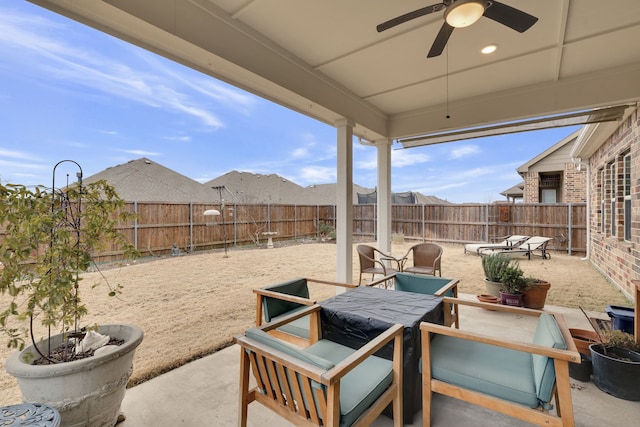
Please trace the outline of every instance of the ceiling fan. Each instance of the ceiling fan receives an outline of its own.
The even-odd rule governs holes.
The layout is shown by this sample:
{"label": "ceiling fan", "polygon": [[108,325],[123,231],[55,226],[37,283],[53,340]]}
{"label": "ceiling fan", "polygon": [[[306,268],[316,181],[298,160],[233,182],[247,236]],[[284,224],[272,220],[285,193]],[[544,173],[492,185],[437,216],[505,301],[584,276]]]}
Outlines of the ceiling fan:
{"label": "ceiling fan", "polygon": [[480,17],[484,16],[519,32],[523,33],[537,22],[538,18],[522,11],[497,1],[489,0],[443,0],[442,2],[412,11],[377,25],[377,31],[381,32],[396,26],[431,13],[435,13],[444,10],[444,22],[429,51],[427,58],[439,56],[443,51],[454,28],[461,28],[469,26],[476,22]]}

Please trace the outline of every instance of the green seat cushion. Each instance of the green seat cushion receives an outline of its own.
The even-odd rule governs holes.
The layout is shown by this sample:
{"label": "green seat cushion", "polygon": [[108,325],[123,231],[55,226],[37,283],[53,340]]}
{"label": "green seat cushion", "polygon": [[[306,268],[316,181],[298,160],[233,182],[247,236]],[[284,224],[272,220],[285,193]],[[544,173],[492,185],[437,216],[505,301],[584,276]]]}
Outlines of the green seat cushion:
{"label": "green seat cushion", "polygon": [[532,366],[531,354],[449,336],[438,335],[433,338],[431,346],[432,376],[439,380],[534,408],[539,406]]}
{"label": "green seat cushion", "polygon": [[[342,378],[340,386],[340,426],[351,426],[365,410],[369,408],[391,385],[393,376],[393,365],[391,361],[374,356],[370,356]],[[330,361],[337,365],[357,350],[326,340],[321,340],[305,349],[304,352]]]}
{"label": "green seat cushion", "polygon": [[[265,297],[263,300],[263,306],[265,319],[268,323],[274,318],[288,313],[294,310],[305,306],[300,304],[275,298]],[[306,278],[297,278],[289,281],[274,285],[267,286],[262,289],[305,298],[309,298],[309,292]]]}
{"label": "green seat cushion", "polygon": [[[395,278],[395,290],[397,291],[410,292],[433,295],[441,288],[451,281],[451,279],[438,277],[404,273],[396,273]],[[446,296],[453,297],[453,291],[451,290],[444,295]]]}
{"label": "green seat cushion", "polygon": [[334,367],[334,363],[329,360],[304,351],[298,348],[284,342],[255,327],[253,327],[248,329],[245,333],[246,336],[252,339],[291,356],[326,370],[330,369]]}
{"label": "green seat cushion", "polygon": [[[534,380],[536,385],[537,395],[541,402],[550,402],[553,391],[553,387],[556,379],[553,359],[542,355],[533,355],[532,357]],[[546,312],[540,315],[533,340],[534,344],[565,350],[567,349],[566,343],[554,317]]]}
{"label": "green seat cushion", "polygon": [[[306,316],[296,319],[276,329],[305,339],[310,339],[310,316]],[[302,306],[280,316],[275,317],[271,320],[275,321],[279,320],[279,319],[302,309],[307,308],[307,306]]]}

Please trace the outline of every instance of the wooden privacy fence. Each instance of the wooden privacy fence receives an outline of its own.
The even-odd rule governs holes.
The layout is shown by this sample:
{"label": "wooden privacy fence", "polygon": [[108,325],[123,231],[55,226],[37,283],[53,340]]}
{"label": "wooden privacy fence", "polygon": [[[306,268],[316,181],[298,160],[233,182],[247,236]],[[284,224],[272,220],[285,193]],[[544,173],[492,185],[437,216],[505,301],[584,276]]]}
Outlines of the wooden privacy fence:
{"label": "wooden privacy fence", "polygon": [[[273,240],[292,240],[320,237],[320,232],[335,226],[336,206],[300,205],[250,205],[236,204],[221,206],[217,204],[132,202],[127,204],[127,210],[136,213],[136,219],[119,225],[120,231],[133,243],[143,256],[167,254],[177,250],[187,252],[223,247],[226,243],[230,247],[263,244],[267,240],[265,232],[275,232]],[[392,205],[392,232],[403,235],[407,239],[454,243],[485,242],[494,237],[512,234],[537,235],[555,238],[548,247],[572,254],[586,252],[586,204],[516,204],[496,203],[491,204],[437,205]],[[354,236],[376,239],[376,205],[354,205],[353,224]],[[108,261],[120,259],[122,254],[112,247],[96,255],[96,261]],[[205,216],[204,211],[213,209],[220,211],[219,216]],[[0,240],[4,230],[0,230]]]}

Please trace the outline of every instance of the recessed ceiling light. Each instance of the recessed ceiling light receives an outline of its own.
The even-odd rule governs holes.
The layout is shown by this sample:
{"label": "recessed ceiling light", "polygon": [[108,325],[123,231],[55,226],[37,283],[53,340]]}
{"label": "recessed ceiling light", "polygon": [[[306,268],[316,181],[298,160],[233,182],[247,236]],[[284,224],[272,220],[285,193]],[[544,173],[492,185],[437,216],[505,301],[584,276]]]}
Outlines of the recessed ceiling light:
{"label": "recessed ceiling light", "polygon": [[486,46],[480,50],[484,54],[488,54],[492,53],[496,51],[498,46],[494,44]]}

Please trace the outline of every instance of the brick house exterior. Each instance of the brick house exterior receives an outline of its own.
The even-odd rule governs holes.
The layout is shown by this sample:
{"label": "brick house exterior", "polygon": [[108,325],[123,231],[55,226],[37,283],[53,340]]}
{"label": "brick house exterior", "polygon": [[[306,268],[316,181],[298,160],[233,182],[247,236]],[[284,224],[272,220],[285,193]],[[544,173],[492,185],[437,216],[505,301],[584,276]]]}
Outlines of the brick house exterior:
{"label": "brick house exterior", "polygon": [[578,168],[571,158],[571,149],[579,134],[579,130],[563,139],[531,160],[519,167],[516,171],[524,178],[524,189],[523,202],[528,203],[586,203],[586,171]]}
{"label": "brick house exterior", "polygon": [[577,158],[581,158],[581,163],[589,168],[588,229],[590,246],[587,253],[592,263],[631,299],[636,289],[630,280],[640,279],[640,110],[635,106],[628,109],[622,121],[611,123],[590,124],[584,127],[572,150],[572,155]]}

